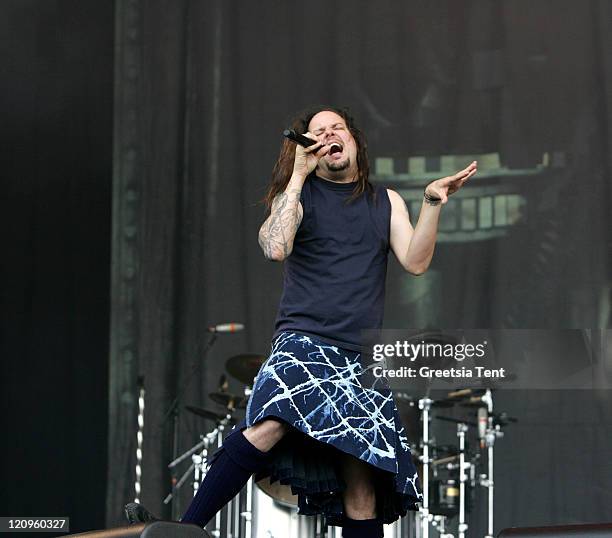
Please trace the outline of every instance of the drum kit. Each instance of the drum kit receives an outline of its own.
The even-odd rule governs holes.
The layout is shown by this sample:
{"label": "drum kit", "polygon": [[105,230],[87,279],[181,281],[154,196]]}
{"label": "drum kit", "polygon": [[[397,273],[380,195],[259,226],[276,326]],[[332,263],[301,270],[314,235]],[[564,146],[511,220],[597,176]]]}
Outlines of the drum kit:
{"label": "drum kit", "polygon": [[[469,528],[468,517],[474,505],[478,487],[486,490],[488,520],[486,538],[493,538],[493,506],[494,492],[493,467],[495,441],[503,436],[503,427],[516,420],[503,413],[493,413],[493,393],[491,389],[469,388],[446,393],[437,400],[428,396],[419,398],[404,392],[394,392],[395,400],[409,439],[419,439],[410,448],[418,466],[423,498],[418,513],[412,513],[385,528],[385,538],[429,538],[437,534],[441,538],[465,538]],[[341,528],[327,527],[323,518],[297,515],[297,496],[292,494],[289,486],[269,482],[268,478],[256,482],[252,476],[243,490],[215,516],[207,528],[212,536],[219,538],[321,537],[332,538],[341,537]],[[163,503],[170,504],[179,489],[190,481],[195,496],[204,476],[209,456],[222,444],[224,437],[239,420],[238,414],[246,408],[256,375],[267,357],[259,354],[241,354],[229,358],[225,364],[226,373],[244,385],[244,394],[230,394],[225,374],[221,379],[218,391],[208,394],[211,401],[224,408],[222,412],[190,405],[183,406],[190,414],[212,422],[213,428],[201,435],[198,443],[169,463],[169,468],[176,470],[183,462],[192,461]],[[439,444],[434,433],[453,426],[455,444]],[[452,408],[470,416],[446,416],[439,413]]]}
{"label": "drum kit", "polygon": [[[503,427],[517,420],[504,413],[494,413],[493,408],[493,392],[491,388],[467,388],[449,392],[436,400],[428,396],[417,398],[403,392],[395,392],[394,396],[403,422],[408,432],[419,432],[420,441],[412,446],[412,453],[418,463],[423,499],[415,522],[413,535],[417,538],[429,538],[431,532],[442,538],[465,538],[469,530],[468,517],[478,497],[477,490],[480,486],[486,490],[487,508],[487,531],[483,538],[494,538],[493,510],[494,504],[494,455],[495,441],[504,436]],[[444,425],[453,425],[456,444],[439,444],[433,432],[450,434],[441,430]],[[438,414],[452,408],[459,409],[459,417]],[[470,438],[469,433],[473,430],[474,436]]]}

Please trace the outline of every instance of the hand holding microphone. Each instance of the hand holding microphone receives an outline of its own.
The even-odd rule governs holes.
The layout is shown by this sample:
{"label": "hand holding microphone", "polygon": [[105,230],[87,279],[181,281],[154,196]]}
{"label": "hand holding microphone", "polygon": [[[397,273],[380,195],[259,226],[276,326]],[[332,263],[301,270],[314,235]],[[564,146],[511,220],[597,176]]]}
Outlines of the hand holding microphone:
{"label": "hand holding microphone", "polygon": [[296,143],[295,157],[293,171],[293,175],[303,180],[315,169],[320,159],[326,155],[330,151],[330,146],[326,145],[321,142],[311,133],[307,132],[302,135],[295,132],[294,130],[289,129],[284,131],[284,136]]}
{"label": "hand holding microphone", "polygon": [[316,141],[303,135],[298,133],[292,129],[287,129],[283,131],[283,135],[290,140],[303,147],[308,147],[314,145]]}

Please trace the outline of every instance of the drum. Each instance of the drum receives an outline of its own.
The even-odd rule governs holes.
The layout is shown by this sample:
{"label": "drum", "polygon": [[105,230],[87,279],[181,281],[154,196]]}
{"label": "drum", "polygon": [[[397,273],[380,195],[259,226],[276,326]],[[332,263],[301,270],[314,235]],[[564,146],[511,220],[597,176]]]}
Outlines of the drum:
{"label": "drum", "polygon": [[[297,496],[292,495],[289,486],[283,486],[277,482],[270,484],[268,477],[256,483],[252,488],[252,507],[251,526],[252,532],[251,536],[245,538],[269,538],[273,536],[292,538],[298,538],[304,536],[315,536],[315,518],[297,515]],[[246,485],[252,484],[252,480]]]}
{"label": "drum", "polygon": [[[253,492],[252,538],[270,538],[270,536],[281,536],[285,538],[296,538],[319,535],[317,531],[317,525],[321,523],[316,518],[308,516],[301,516],[297,514],[297,496],[292,494],[289,486],[282,485],[277,482],[270,484],[268,477],[256,483]],[[384,526],[384,538],[402,538],[406,536],[413,536],[416,523],[414,512],[410,512],[407,516],[389,525]],[[341,527],[329,527],[325,538],[341,538],[342,532]]]}
{"label": "drum", "polygon": [[297,511],[298,500],[297,495],[293,495],[291,492],[291,487],[287,485],[282,485],[278,480],[271,484],[268,476],[256,483],[256,486],[280,505],[287,508],[296,509]]}

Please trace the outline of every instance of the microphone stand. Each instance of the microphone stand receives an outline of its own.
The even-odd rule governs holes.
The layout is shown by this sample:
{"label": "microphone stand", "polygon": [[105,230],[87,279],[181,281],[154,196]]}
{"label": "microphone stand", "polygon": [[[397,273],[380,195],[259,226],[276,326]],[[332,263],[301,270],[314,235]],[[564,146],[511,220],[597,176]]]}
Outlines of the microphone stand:
{"label": "microphone stand", "polygon": [[[201,368],[205,358],[215,342],[217,338],[217,332],[213,331],[203,350],[198,354],[198,358],[195,359],[187,379],[180,388],[165,414],[160,425],[161,430],[172,417],[173,431],[172,452],[174,461],[178,456],[179,425],[180,411],[180,406],[182,395],[189,386]],[[173,466],[171,478],[172,494],[171,516],[173,520],[177,520],[180,515],[178,512],[178,499],[176,492],[178,488],[177,480],[178,478],[176,468]]]}
{"label": "microphone stand", "polygon": [[434,402],[429,396],[429,387],[425,397],[419,400],[418,404],[421,411],[422,427],[422,432],[423,450],[421,459],[422,465],[422,480],[423,500],[419,512],[421,528],[420,538],[429,538],[429,528],[431,519],[431,515],[429,511],[429,470],[431,461],[429,452],[431,440],[430,437],[430,415],[431,407]]}
{"label": "microphone stand", "polygon": [[487,534],[485,538],[493,538],[494,516],[494,446],[496,438],[504,435],[499,428],[494,425],[492,390],[487,389],[482,399],[487,406],[487,428],[485,438],[485,442],[487,449],[487,461],[488,469],[486,480],[483,480],[483,485],[488,489]]}

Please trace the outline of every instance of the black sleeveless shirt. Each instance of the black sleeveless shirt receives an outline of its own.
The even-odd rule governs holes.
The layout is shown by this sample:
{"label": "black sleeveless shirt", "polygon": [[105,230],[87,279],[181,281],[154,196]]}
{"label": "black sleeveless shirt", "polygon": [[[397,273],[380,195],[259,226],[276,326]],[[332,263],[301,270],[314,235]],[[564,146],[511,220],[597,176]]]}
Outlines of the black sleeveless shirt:
{"label": "black sleeveless shirt", "polygon": [[355,351],[362,351],[361,330],[382,328],[386,273],[388,255],[391,207],[386,188],[375,185],[376,197],[366,192],[347,204],[354,188],[355,183],[337,183],[322,179],[311,174],[304,184],[300,199],[303,209],[303,218],[296,234],[292,252],[284,263],[284,286],[275,326],[274,339],[280,332],[289,331],[315,336],[327,343]]}

